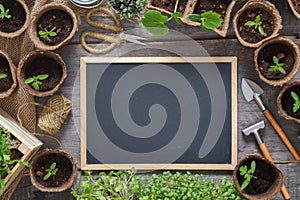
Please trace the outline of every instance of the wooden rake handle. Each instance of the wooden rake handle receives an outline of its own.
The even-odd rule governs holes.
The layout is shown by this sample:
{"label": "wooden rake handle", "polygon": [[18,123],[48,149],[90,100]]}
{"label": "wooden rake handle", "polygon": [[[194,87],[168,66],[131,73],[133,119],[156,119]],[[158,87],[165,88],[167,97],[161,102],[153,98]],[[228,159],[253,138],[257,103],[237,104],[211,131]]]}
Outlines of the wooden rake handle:
{"label": "wooden rake handle", "polygon": [[268,120],[274,129],[278,134],[281,139],[292,154],[296,160],[300,160],[300,156],[297,151],[288,138],[285,133],[280,126],[272,114],[268,109],[267,109],[263,111],[263,112],[265,116]]}
{"label": "wooden rake handle", "polygon": [[[272,162],[274,162],[265,144],[263,143],[259,145],[260,149],[261,150],[263,154],[266,159]],[[285,185],[283,185],[281,189],[281,192],[285,200],[289,200],[290,198],[289,192],[288,191]]]}

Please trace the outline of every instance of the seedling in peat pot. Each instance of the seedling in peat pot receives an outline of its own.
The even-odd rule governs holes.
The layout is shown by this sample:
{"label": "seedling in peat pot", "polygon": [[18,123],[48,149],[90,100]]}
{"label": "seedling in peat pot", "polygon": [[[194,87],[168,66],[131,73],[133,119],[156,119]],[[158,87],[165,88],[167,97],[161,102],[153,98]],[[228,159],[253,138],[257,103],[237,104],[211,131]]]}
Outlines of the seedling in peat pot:
{"label": "seedling in peat pot", "polygon": [[300,101],[299,97],[295,92],[291,91],[291,95],[295,102],[294,101],[293,107],[293,111],[294,113],[298,111],[300,108]]}
{"label": "seedling in peat pot", "polygon": [[278,71],[282,73],[282,74],[286,74],[286,72],[284,68],[283,69],[284,63],[279,63],[279,59],[275,56],[273,56],[273,59],[274,65],[273,65],[267,70],[270,72],[274,72]]}
{"label": "seedling in peat pot", "polygon": [[260,15],[257,15],[255,19],[255,21],[249,21],[244,24],[247,26],[254,26],[254,29],[259,31],[260,34],[264,35],[265,33],[262,27],[262,23],[261,20]]}
{"label": "seedling in peat pot", "polygon": [[48,180],[50,177],[56,175],[56,174],[58,170],[58,168],[56,168],[56,162],[53,162],[50,167],[51,168],[49,168],[45,170],[47,173],[43,178],[44,181]]}
{"label": "seedling in peat pot", "polygon": [[42,74],[44,75],[33,76],[29,78],[28,77],[25,81],[26,84],[30,84],[30,82],[32,86],[35,90],[39,90],[40,88],[39,86],[43,84],[41,81],[47,79],[48,77],[48,75],[46,74]]}
{"label": "seedling in peat pot", "polygon": [[13,16],[9,15],[9,9],[4,10],[6,9],[4,7],[1,3],[0,6],[0,18],[2,19],[6,18],[10,18]]}
{"label": "seedling in peat pot", "polygon": [[0,79],[3,79],[7,77],[7,75],[5,74],[1,74],[0,72]]}
{"label": "seedling in peat pot", "polygon": [[252,178],[256,178],[256,177],[252,175],[254,174],[256,167],[256,163],[257,162],[253,161],[251,163],[251,168],[249,169],[248,170],[246,165],[240,167],[239,169],[240,175],[242,175],[244,178],[245,179],[243,183],[242,184],[241,189],[244,190],[249,184]]}
{"label": "seedling in peat pot", "polygon": [[203,30],[212,30],[220,27],[221,25],[222,27],[223,20],[221,17],[221,15],[212,11],[208,11],[201,14],[193,14],[189,15],[189,19],[192,21],[196,22],[200,22]]}
{"label": "seedling in peat pot", "polygon": [[44,31],[42,30],[41,30],[37,33],[43,38],[49,41],[50,41],[52,40],[48,37],[54,37],[58,35],[56,34],[58,33],[54,32],[55,28],[56,27],[52,28],[49,32],[45,27]]}

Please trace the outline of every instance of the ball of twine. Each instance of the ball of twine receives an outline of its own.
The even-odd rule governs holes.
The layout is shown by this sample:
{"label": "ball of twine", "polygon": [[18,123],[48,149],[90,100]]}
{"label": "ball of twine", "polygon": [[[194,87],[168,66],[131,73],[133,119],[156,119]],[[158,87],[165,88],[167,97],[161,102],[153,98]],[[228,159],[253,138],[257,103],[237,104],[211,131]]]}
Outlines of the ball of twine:
{"label": "ball of twine", "polygon": [[72,102],[66,98],[62,95],[53,95],[47,102],[41,114],[38,119],[38,126],[44,131],[50,134],[54,134],[57,133],[66,119],[68,115],[72,108]]}

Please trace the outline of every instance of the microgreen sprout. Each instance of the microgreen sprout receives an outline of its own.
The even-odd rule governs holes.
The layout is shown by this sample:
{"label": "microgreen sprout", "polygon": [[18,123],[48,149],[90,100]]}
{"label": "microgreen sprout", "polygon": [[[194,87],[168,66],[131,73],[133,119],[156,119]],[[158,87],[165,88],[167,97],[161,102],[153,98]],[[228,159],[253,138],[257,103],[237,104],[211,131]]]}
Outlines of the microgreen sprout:
{"label": "microgreen sprout", "polygon": [[45,28],[44,30],[40,30],[38,33],[42,38],[47,40],[50,41],[51,41],[50,37],[54,37],[58,35],[57,34],[54,30],[55,30],[55,27],[53,28],[49,31]]}
{"label": "microgreen sprout", "polygon": [[255,21],[249,21],[244,24],[247,26],[254,26],[254,29],[259,31],[260,34],[264,35],[265,33],[263,29],[260,15],[257,15],[255,19]]}
{"label": "microgreen sprout", "polygon": [[251,168],[248,169],[246,165],[240,167],[239,169],[240,175],[242,175],[244,178],[245,179],[243,183],[242,184],[241,189],[244,190],[249,184],[252,178],[256,178],[256,177],[252,175],[254,174],[256,167],[256,163],[257,162],[253,161],[251,163]]}
{"label": "microgreen sprout", "polygon": [[7,77],[7,75],[5,74],[1,74],[0,72],[0,79],[3,79]]}
{"label": "microgreen sprout", "polygon": [[299,97],[295,92],[291,91],[291,95],[295,102],[294,101],[293,107],[293,111],[294,113],[298,111],[300,108],[300,101]]}
{"label": "microgreen sprout", "polygon": [[57,166],[56,162],[53,162],[50,167],[51,168],[49,168],[45,170],[47,173],[43,178],[44,181],[48,180],[50,177],[56,175],[56,174],[58,170],[58,168],[56,168],[56,164]]}
{"label": "microgreen sprout", "polygon": [[9,15],[9,9],[5,9],[3,5],[1,3],[0,5],[0,18],[2,19],[6,18],[10,18],[13,16]]}
{"label": "microgreen sprout", "polygon": [[39,90],[40,88],[39,86],[43,84],[42,80],[44,80],[48,78],[48,75],[46,74],[41,74],[43,75],[34,76],[27,78],[25,81],[26,84],[30,84],[30,82],[32,86],[35,90]]}
{"label": "microgreen sprout", "polygon": [[268,70],[270,72],[274,72],[278,71],[282,73],[282,74],[286,74],[286,72],[284,68],[283,69],[284,63],[279,63],[279,61],[278,57],[274,56],[273,57],[274,66],[273,64]]}

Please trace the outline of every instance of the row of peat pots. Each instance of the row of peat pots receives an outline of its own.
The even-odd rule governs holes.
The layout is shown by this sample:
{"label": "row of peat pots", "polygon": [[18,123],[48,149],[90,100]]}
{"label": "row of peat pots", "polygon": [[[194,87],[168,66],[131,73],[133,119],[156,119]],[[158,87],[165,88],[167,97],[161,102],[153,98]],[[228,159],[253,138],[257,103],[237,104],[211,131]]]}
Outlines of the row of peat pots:
{"label": "row of peat pots", "polygon": [[31,40],[35,47],[41,51],[34,51],[29,53],[19,62],[19,66],[15,67],[12,61],[8,55],[1,51],[0,52],[0,98],[8,97],[15,90],[18,81],[20,85],[32,95],[42,97],[54,94],[63,82],[67,75],[66,70],[66,65],[59,55],[51,52],[50,51],[54,50],[68,43],[73,37],[78,28],[78,23],[76,15],[71,9],[64,5],[55,3],[47,4],[39,9],[38,12],[30,15],[27,5],[25,4],[23,0],[17,0],[13,1],[3,1],[2,3],[4,11],[11,11],[6,15],[9,15],[0,20],[0,36],[4,38],[13,38],[25,33],[23,32],[27,30]]}

